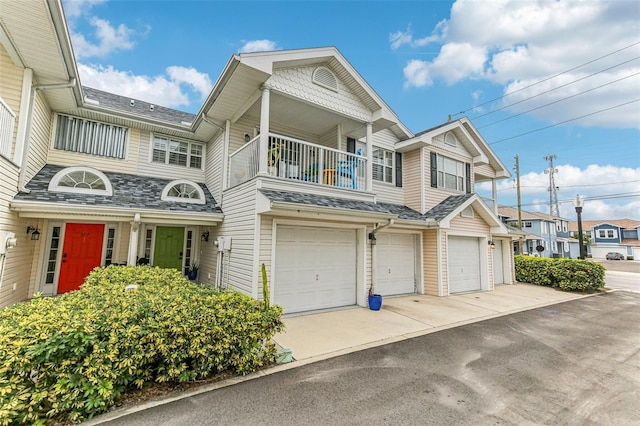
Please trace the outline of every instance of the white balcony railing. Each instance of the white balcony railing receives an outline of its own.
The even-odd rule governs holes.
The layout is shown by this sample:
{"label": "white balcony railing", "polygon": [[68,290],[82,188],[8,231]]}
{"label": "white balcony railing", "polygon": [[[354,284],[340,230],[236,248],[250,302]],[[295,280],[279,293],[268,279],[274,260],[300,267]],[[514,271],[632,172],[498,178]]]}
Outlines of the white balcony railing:
{"label": "white balcony railing", "polygon": [[[345,152],[300,140],[275,134],[269,132],[269,148],[267,154],[268,174],[275,177],[285,179],[292,179],[321,185],[334,186],[360,190],[366,190],[366,157],[356,154]],[[250,179],[257,175],[259,170],[259,137],[256,137],[230,156],[230,186],[234,186]]]}

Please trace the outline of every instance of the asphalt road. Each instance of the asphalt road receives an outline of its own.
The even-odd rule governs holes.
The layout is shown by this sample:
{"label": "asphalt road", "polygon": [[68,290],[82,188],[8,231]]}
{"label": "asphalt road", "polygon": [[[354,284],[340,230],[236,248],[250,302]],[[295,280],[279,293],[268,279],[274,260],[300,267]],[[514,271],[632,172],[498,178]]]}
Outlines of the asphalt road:
{"label": "asphalt road", "polygon": [[295,368],[142,411],[107,423],[113,425],[428,425],[637,425],[640,413],[640,294],[620,291],[608,293],[459,327]]}

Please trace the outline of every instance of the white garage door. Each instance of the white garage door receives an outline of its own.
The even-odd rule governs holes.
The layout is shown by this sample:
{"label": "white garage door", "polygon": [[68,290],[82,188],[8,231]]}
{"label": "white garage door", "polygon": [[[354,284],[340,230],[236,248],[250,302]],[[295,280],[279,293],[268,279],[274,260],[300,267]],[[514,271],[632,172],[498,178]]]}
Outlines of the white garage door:
{"label": "white garage door", "polygon": [[291,313],[352,305],[356,304],[356,230],[291,226],[277,226],[274,286],[274,302],[284,307],[285,313]]}
{"label": "white garage door", "polygon": [[393,295],[415,293],[415,239],[413,235],[386,233],[378,233],[376,237],[377,241],[376,247],[377,253],[377,285],[374,292],[384,295]]}
{"label": "white garage door", "polygon": [[494,240],[495,247],[492,251],[493,261],[493,270],[494,284],[504,284],[504,276],[503,253],[503,245],[501,240]]}
{"label": "white garage door", "polygon": [[480,262],[479,241],[477,238],[460,237],[448,237],[448,257],[449,293],[455,293],[481,290]]}

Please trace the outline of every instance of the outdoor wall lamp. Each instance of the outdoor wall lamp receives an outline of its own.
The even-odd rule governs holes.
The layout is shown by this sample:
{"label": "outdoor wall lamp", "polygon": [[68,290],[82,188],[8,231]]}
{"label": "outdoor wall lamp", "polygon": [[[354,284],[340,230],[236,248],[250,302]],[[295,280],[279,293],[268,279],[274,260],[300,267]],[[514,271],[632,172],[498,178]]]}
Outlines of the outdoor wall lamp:
{"label": "outdoor wall lamp", "polygon": [[201,235],[201,241],[206,242],[210,241],[209,240],[209,231],[204,231]]}
{"label": "outdoor wall lamp", "polygon": [[40,237],[40,233],[37,227],[29,226],[27,226],[27,231],[26,229],[27,236],[30,232],[31,234],[31,240],[37,241]]}
{"label": "outdoor wall lamp", "polygon": [[493,240],[489,240],[488,243],[488,244],[491,249],[495,249],[495,244]]}
{"label": "outdoor wall lamp", "polygon": [[249,134],[247,133],[244,134],[244,139],[245,143],[248,143],[249,142],[251,138]]}
{"label": "outdoor wall lamp", "polygon": [[376,237],[375,233],[372,232],[368,234],[369,239],[371,243],[371,245],[376,245],[377,240]]}

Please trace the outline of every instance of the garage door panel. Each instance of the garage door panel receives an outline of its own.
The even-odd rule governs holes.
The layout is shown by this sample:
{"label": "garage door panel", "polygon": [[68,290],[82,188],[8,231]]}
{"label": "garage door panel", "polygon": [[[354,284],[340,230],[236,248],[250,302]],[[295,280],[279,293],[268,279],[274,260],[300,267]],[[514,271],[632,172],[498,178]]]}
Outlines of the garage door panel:
{"label": "garage door panel", "polygon": [[450,293],[455,293],[481,290],[480,263],[479,241],[477,238],[461,237],[449,237],[448,242],[448,256],[449,290]]}
{"label": "garage door panel", "polygon": [[288,226],[279,226],[277,230],[274,293],[274,301],[285,308],[285,312],[289,313],[352,305],[356,303],[356,235],[354,230]]}
{"label": "garage door panel", "polygon": [[376,293],[387,295],[409,294],[415,292],[415,236],[407,234],[379,233],[377,236],[377,243],[376,247],[377,253],[377,280]]}

